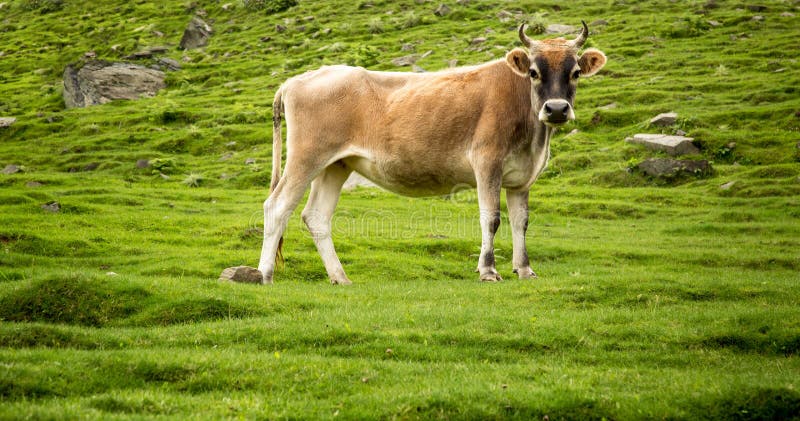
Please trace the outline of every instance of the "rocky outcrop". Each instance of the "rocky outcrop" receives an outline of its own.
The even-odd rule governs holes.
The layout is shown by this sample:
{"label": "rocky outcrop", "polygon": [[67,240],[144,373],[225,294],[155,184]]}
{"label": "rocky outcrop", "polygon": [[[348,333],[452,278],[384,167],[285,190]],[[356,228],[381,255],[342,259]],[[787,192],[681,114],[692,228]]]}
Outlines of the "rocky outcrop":
{"label": "rocky outcrop", "polygon": [[124,99],[129,100],[152,96],[165,87],[165,76],[164,72],[138,65],[126,63],[116,63],[101,61],[89,61],[80,67],[76,64],[68,65],[64,72],[64,89],[63,94],[65,103],[68,108],[84,107],[106,103],[113,100]]}
{"label": "rocky outcrop", "polygon": [[700,160],[696,161],[690,160],[676,160],[672,159],[650,158],[637,165],[637,168],[647,175],[654,177],[666,178],[670,178],[682,175],[706,175],[712,172],[711,164],[706,160]]}
{"label": "rocky outcrop", "polygon": [[0,128],[10,127],[10,126],[14,124],[17,120],[15,117],[0,117]]}
{"label": "rocky outcrop", "polygon": [[193,17],[184,32],[179,45],[181,49],[185,50],[198,48],[207,45],[208,40],[213,32],[212,27],[198,17]]}

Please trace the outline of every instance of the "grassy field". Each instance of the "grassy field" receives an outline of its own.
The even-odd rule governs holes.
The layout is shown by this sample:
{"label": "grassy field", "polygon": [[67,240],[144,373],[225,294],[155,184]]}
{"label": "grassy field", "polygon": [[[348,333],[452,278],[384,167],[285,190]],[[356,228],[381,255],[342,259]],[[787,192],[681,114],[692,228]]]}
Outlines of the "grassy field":
{"label": "grassy field", "polygon": [[[800,85],[798,4],[790,1],[567,2],[499,1],[447,2],[452,13],[440,18],[432,13],[439,3],[410,1],[304,1],[278,14],[245,8],[258,2],[197,2],[95,1],[92,8],[70,0],[10,0],[0,8],[0,117],[17,117],[15,125],[0,129],[0,169],[14,163],[23,171],[0,175],[0,419],[280,418],[411,419],[800,419]],[[511,237],[506,214],[497,237],[497,267],[506,282],[483,285],[474,272],[480,241],[475,195],[411,199],[364,187],[344,193],[334,221],[334,240],[353,287],[332,287],[298,212],[291,219],[285,245],[286,263],[269,287],[217,282],[224,267],[257,264],[261,241],[261,204],[266,197],[271,153],[271,101],[275,88],[288,77],[325,64],[346,63],[390,71],[392,57],[433,52],[416,63],[429,72],[444,68],[452,58],[466,65],[498,58],[518,43],[514,29],[519,22],[579,24],[580,20],[609,22],[593,26],[589,45],[606,51],[610,61],[600,74],[581,82],[576,103],[577,120],[554,139],[551,165],[532,190],[528,247],[538,280],[520,281],[511,273]],[[206,49],[165,53],[184,65],[168,76],[168,87],[154,98],[65,111],[61,94],[62,69],[88,51],[112,61],[153,45],[176,46],[187,21],[201,8],[216,31]],[[649,178],[635,170],[636,163],[660,155],[622,141],[635,133],[679,130],[696,138],[703,158],[713,161],[714,174],[665,180]],[[648,128],[648,119],[667,110],[679,113],[679,123],[669,128]],[[521,13],[505,22],[497,16],[502,10]],[[150,159],[151,168],[135,168],[139,159]],[[400,51],[404,43],[415,44],[415,52]],[[57,213],[41,208],[58,201]]]}

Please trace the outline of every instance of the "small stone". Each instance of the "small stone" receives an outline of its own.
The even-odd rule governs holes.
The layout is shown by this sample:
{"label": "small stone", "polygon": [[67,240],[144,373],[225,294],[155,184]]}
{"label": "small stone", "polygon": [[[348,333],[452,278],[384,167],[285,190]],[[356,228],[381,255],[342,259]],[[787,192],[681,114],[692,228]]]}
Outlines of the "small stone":
{"label": "small stone", "polygon": [[157,60],[159,64],[165,67],[169,70],[174,71],[180,70],[182,67],[180,63],[180,62],[171,58],[163,57],[162,57]]}
{"label": "small stone", "polygon": [[83,167],[83,171],[92,171],[96,169],[100,166],[100,163],[96,162],[92,162]]}
{"label": "small stone", "polygon": [[1,172],[8,175],[17,173],[21,171],[21,170],[18,166],[13,164],[8,164]]}
{"label": "small stone", "polygon": [[110,271],[106,273],[106,275],[111,277],[118,276],[118,274],[112,271]]}
{"label": "small stone", "polygon": [[35,188],[42,187],[43,185],[43,183],[35,181],[30,181],[26,183],[25,186],[29,188]]}
{"label": "small stone", "polygon": [[614,102],[598,107],[599,109],[606,110],[612,110],[617,108],[618,106],[618,104]]}
{"label": "small stone", "polygon": [[234,5],[231,3],[225,3],[227,4],[223,4],[221,7],[222,10],[225,11],[233,10]]}
{"label": "small stone", "polygon": [[237,145],[237,142],[235,141],[230,141],[225,144],[225,146],[229,148],[233,147]]}
{"label": "small stone", "polygon": [[726,148],[729,148],[727,149],[732,150],[736,148],[737,144],[736,142],[730,142],[726,144]]}
{"label": "small stone", "polygon": [[59,203],[55,201],[54,201],[44,204],[40,207],[46,211],[56,213],[60,211],[61,207]]}
{"label": "small stone", "polygon": [[756,12],[762,12],[767,10],[767,7],[763,5],[747,5],[746,7],[749,11]]}
{"label": "small stone", "polygon": [[305,32],[306,30],[306,26],[304,25],[300,25],[296,27],[296,30],[299,32]]}
{"label": "small stone", "polygon": [[787,17],[792,18],[790,17],[795,17],[795,14],[791,12],[784,12],[779,15],[782,17]]}
{"label": "small stone", "polygon": [[232,158],[234,154],[230,152],[223,154],[219,159],[219,161],[223,162],[228,160]]}
{"label": "small stone", "polygon": [[262,42],[268,42],[272,40],[272,37],[270,36],[266,36],[259,38],[259,41]]}
{"label": "small stone", "polygon": [[150,162],[149,159],[138,159],[136,163],[136,168],[141,169],[147,168],[150,166]]}
{"label": "small stone", "polygon": [[256,164],[256,159],[254,158],[247,158],[245,161],[245,165],[252,165]]}
{"label": "small stone", "polygon": [[87,59],[92,59],[96,58],[97,55],[95,51],[89,51],[84,53],[83,57]]}
{"label": "small stone", "polygon": [[594,21],[588,26],[604,26],[608,25],[608,21],[607,21],[603,19],[599,19]]}
{"label": "small stone", "polygon": [[649,149],[659,151],[663,151],[670,155],[674,156],[690,154],[696,154],[700,152],[698,148],[693,143],[693,138],[681,136],[676,136],[657,134],[637,134],[628,140],[629,143],[641,144]]}
{"label": "small stone", "polygon": [[718,27],[722,25],[721,23],[715,20],[710,20],[709,19],[708,24],[713,27]]}
{"label": "small stone", "polygon": [[514,18],[515,16],[514,14],[506,10],[502,10],[496,14],[497,18],[502,22],[506,22]]}
{"label": "small stone", "polygon": [[393,350],[391,348],[387,348],[385,352],[386,354],[391,356],[392,354],[393,356]]}
{"label": "small stone", "polygon": [[219,281],[227,281],[243,283],[261,284],[264,282],[262,274],[258,269],[246,266],[239,266],[235,267],[230,267],[223,270],[219,278]]}
{"label": "small stone", "polygon": [[734,186],[736,183],[736,181],[731,181],[723,184],[718,187],[722,190],[727,190]]}
{"label": "small stone", "polygon": [[360,174],[356,172],[352,172],[349,177],[345,182],[343,186],[343,190],[352,190],[358,187],[368,187],[366,188],[378,187],[373,182],[367,179]]}
{"label": "small stone", "polygon": [[0,128],[4,128],[9,127],[14,124],[17,120],[15,117],[0,117]]}
{"label": "small stone", "polygon": [[570,136],[574,135],[580,132],[579,131],[578,129],[574,129],[572,130],[568,133],[566,135],[567,137]]}
{"label": "small stone", "polygon": [[170,178],[170,176],[165,174],[161,172],[159,172],[159,176],[164,180],[169,180]]}
{"label": "small stone", "polygon": [[399,57],[391,60],[391,63],[396,66],[410,66],[414,64],[418,59],[419,61],[419,56],[415,54]]}
{"label": "small stone", "polygon": [[302,18],[302,20],[306,22],[311,22],[315,20],[315,17],[313,16],[307,16]]}
{"label": "small stone", "polygon": [[416,49],[416,46],[412,43],[405,43],[401,45],[401,51],[406,51],[404,52],[413,51]]}
{"label": "small stone", "polygon": [[650,120],[649,124],[656,126],[669,126],[674,124],[677,120],[678,114],[673,112],[663,113],[658,115]]}
{"label": "small stone", "polygon": [[487,38],[485,37],[478,37],[473,39],[472,39],[470,43],[470,46],[477,46],[482,44],[487,41]]}
{"label": "small stone", "polygon": [[685,136],[687,133],[683,130],[679,129],[675,131],[675,135],[680,136]]}
{"label": "small stone", "polygon": [[578,28],[574,26],[570,25],[556,24],[551,24],[546,27],[545,32],[548,34],[573,34],[578,32]]}
{"label": "small stone", "polygon": [[286,31],[287,29],[286,25],[276,24],[275,28],[276,32],[281,33]]}
{"label": "small stone", "polygon": [[423,73],[427,71],[423,68],[415,64],[413,65],[412,66],[412,71],[416,73]]}
{"label": "small stone", "polygon": [[452,11],[451,10],[448,6],[444,4],[440,4],[435,10],[434,13],[437,16],[442,17],[450,13]]}
{"label": "small stone", "polygon": [[764,21],[764,17],[760,15],[756,15],[752,17],[752,20],[758,22]]}

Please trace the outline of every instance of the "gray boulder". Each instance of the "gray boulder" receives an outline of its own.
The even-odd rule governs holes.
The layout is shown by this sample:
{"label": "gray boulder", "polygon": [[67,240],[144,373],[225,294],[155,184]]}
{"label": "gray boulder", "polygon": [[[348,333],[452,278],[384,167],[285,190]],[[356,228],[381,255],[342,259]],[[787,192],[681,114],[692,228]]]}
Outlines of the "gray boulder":
{"label": "gray boulder", "polygon": [[698,148],[693,143],[693,138],[689,137],[668,135],[656,134],[637,134],[632,137],[625,140],[630,143],[640,144],[651,150],[662,151],[670,155],[675,156],[691,154],[696,154],[700,152]]}
{"label": "gray boulder", "polygon": [[64,72],[64,88],[63,95],[67,108],[85,107],[109,102],[113,100],[122,99],[129,100],[153,96],[161,89],[165,87],[165,74],[160,71],[129,63],[113,63],[101,61],[90,61],[79,67],[73,64],[67,66]]}
{"label": "gray boulder", "polygon": [[213,28],[200,18],[195,16],[189,23],[183,34],[182,38],[179,45],[181,49],[185,50],[198,48],[207,45],[208,40],[213,32]]}
{"label": "gray boulder", "polygon": [[451,11],[450,7],[444,4],[441,4],[435,9],[434,14],[441,17],[446,15],[450,13]]}
{"label": "gray boulder", "polygon": [[219,281],[227,281],[243,283],[259,284],[263,283],[263,277],[261,273],[258,269],[246,266],[238,266],[236,267],[230,267],[223,270],[219,278]]}
{"label": "gray boulder", "polygon": [[637,165],[638,169],[648,175],[653,177],[666,178],[671,178],[680,175],[701,175],[710,173],[712,170],[711,164],[706,160],[701,160],[697,161],[654,158],[650,158]]}
{"label": "gray boulder", "polygon": [[574,26],[570,25],[558,24],[550,24],[545,28],[545,33],[550,34],[573,34],[578,32],[578,28]]}

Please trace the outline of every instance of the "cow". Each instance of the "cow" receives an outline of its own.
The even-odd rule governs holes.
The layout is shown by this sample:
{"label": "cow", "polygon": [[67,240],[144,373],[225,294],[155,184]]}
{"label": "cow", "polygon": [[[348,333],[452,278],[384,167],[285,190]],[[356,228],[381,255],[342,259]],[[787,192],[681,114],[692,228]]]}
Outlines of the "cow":
{"label": "cow", "polygon": [[[525,244],[528,216],[529,188],[546,167],[550,153],[549,142],[555,130],[575,117],[574,102],[578,79],[596,74],[606,63],[606,55],[593,47],[579,53],[590,32],[584,21],[581,33],[574,39],[531,40],[525,33],[525,23],[517,30],[524,48],[514,48],[502,58],[486,63],[428,73],[382,72],[340,65],[328,66],[287,79],[275,93],[273,108],[273,156],[270,193],[264,204],[264,234],[259,266],[265,284],[271,284],[288,220],[310,184],[310,194],[302,214],[332,284],[351,284],[335,251],[331,233],[331,221],[343,184],[353,170],[387,190],[406,196],[443,195],[464,184],[477,188],[482,241],[477,270],[480,280],[492,282],[503,280],[495,267],[494,237],[501,220],[500,202],[501,188],[506,189],[513,248],[512,268],[519,278],[534,278]],[[281,114],[286,119],[286,163],[281,175],[282,140]]]}

